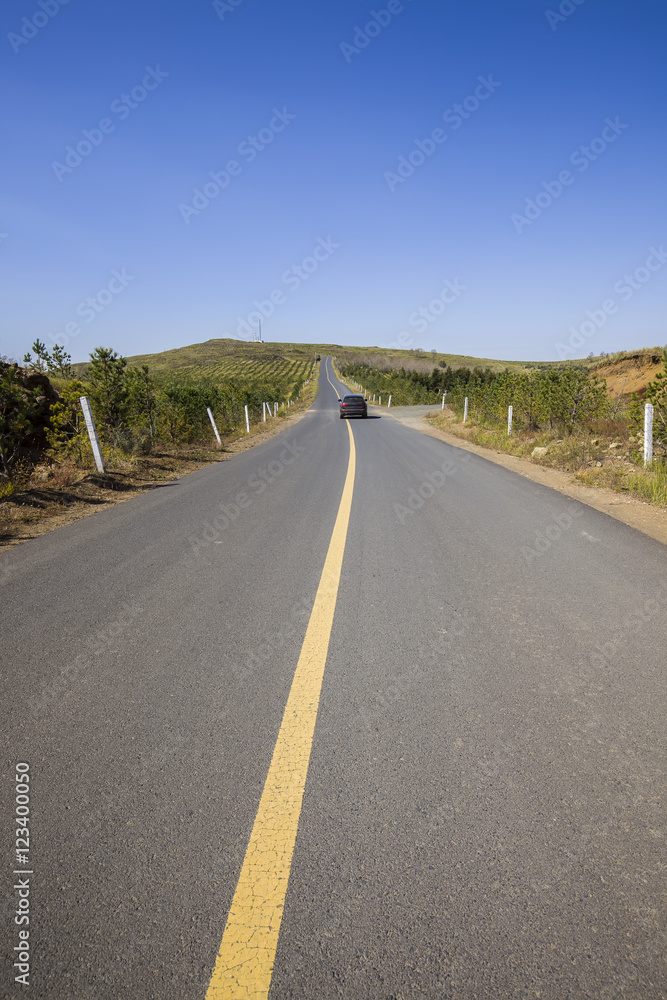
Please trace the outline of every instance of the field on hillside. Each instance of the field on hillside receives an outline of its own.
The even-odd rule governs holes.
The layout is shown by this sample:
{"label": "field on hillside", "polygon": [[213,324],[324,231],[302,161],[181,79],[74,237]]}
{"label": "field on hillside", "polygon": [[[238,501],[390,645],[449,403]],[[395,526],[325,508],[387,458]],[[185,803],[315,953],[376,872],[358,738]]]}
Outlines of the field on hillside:
{"label": "field on hillside", "polygon": [[310,345],[257,343],[220,339],[199,343],[154,354],[146,354],[129,357],[128,362],[133,365],[147,364],[151,372],[156,376],[167,371],[173,372],[183,369],[197,369],[221,366],[227,370],[238,364],[257,364],[265,366],[277,361],[284,361],[313,363],[316,349]]}
{"label": "field on hillside", "polygon": [[133,366],[147,365],[151,374],[158,384],[168,381],[173,383],[200,382],[272,385],[278,396],[288,398],[297,394],[302,384],[311,376],[316,354],[304,345],[277,345],[217,340],[152,355],[140,355],[129,358],[128,363]]}
{"label": "field on hillside", "polygon": [[[346,346],[336,344],[256,343],[225,339],[213,339],[208,341],[158,353],[132,356],[127,361],[132,366],[147,365],[156,383],[173,382],[263,384],[273,384],[282,396],[288,396],[312,374],[316,355],[333,355],[339,369],[350,364],[363,364],[375,369],[430,373],[437,367],[488,369],[493,372],[526,372],[568,368],[586,368],[608,381],[608,391],[615,396],[641,392],[662,365],[661,348],[648,348],[609,356],[560,361],[519,361],[483,358],[432,351]],[[78,376],[85,372],[88,364],[74,365]]]}
{"label": "field on hillside", "polygon": [[[202,383],[273,384],[280,396],[291,396],[294,389],[311,376],[316,355],[334,357],[339,368],[349,363],[369,365],[373,367],[430,373],[434,368],[445,364],[455,368],[470,367],[488,368],[493,371],[511,370],[520,371],[552,367],[558,363],[507,361],[416,350],[406,350],[371,347],[353,347],[331,344],[264,343],[236,341],[228,339],[216,339],[159,353],[128,357],[129,365],[137,367],[146,364],[156,383]],[[87,365],[75,365],[77,374],[84,375]]]}

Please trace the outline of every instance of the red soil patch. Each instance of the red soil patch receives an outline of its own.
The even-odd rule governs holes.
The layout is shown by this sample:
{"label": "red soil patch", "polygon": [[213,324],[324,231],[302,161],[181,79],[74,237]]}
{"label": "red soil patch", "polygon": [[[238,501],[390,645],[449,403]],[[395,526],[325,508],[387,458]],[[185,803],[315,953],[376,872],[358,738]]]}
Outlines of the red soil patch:
{"label": "red soil patch", "polygon": [[616,360],[610,360],[595,366],[591,373],[600,378],[606,380],[608,393],[613,397],[627,396],[634,392],[642,396],[649,382],[653,380],[663,366],[663,360],[661,354],[654,352],[638,352]]}

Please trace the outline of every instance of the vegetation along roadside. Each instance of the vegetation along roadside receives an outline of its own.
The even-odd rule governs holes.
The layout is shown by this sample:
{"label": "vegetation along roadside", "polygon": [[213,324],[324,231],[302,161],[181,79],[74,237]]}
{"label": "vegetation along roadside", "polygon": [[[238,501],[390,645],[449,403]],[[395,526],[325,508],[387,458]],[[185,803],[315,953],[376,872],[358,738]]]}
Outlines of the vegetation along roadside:
{"label": "vegetation along roadside", "polygon": [[[493,370],[487,367],[456,367],[443,363],[429,371],[374,365],[349,358],[339,362],[341,375],[360,384],[370,397],[387,401],[391,393],[393,406],[427,404],[440,407],[431,424],[480,446],[524,458],[541,465],[573,473],[583,484],[609,487],[667,508],[667,352],[657,348],[604,359],[594,365],[537,367],[531,370]],[[654,457],[651,465],[644,466],[643,431],[645,401],[654,404]],[[511,434],[508,430],[508,407],[513,406]],[[637,378],[637,370],[650,373],[644,380]],[[623,393],[625,384],[635,387],[633,392]]]}
{"label": "vegetation along roadside", "polygon": [[[14,544],[120,501],[244,449],[277,432],[311,405],[318,385],[311,380],[316,356],[307,350],[274,352],[261,345],[240,345],[264,349],[227,355],[225,377],[210,368],[203,373],[156,365],[123,358],[110,348],[96,348],[85,365],[75,365],[58,345],[50,352],[37,340],[20,365],[0,358],[0,545]],[[81,395],[89,396],[102,448],[105,474],[96,471],[80,404]],[[212,412],[222,441],[218,446],[207,410]],[[246,428],[246,407],[251,431]]]}

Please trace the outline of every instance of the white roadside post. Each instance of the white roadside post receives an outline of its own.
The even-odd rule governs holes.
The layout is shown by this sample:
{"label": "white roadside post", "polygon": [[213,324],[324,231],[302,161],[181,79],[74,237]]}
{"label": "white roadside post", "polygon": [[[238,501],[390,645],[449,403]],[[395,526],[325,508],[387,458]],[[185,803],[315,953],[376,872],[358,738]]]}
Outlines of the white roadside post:
{"label": "white roadside post", "polygon": [[443,394],[442,400],[442,404],[441,409],[444,410],[445,405],[446,393],[447,395],[446,390]]}
{"label": "white roadside post", "polygon": [[210,407],[207,407],[207,412],[213,429],[217,440],[218,444],[221,445],[221,440],[215,420]]}
{"label": "white roadside post", "polygon": [[654,408],[652,403],[646,403],[644,417],[644,465],[650,464],[653,459],[653,428]]}
{"label": "white roadside post", "polygon": [[277,417],[278,407],[278,406],[277,402],[274,402],[274,414],[273,412],[274,417]]}
{"label": "white roadside post", "polygon": [[105,470],[99,441],[89,400],[87,396],[80,396],[80,402],[83,413],[96,466],[98,472],[104,474]]}
{"label": "white roadside post", "polygon": [[249,417],[248,406],[246,403],[244,408],[245,412],[245,416],[247,433],[249,434],[250,432],[250,426]]}
{"label": "white roadside post", "polygon": [[508,416],[507,433],[509,437],[512,433],[513,407],[513,406],[509,404],[508,409]]}
{"label": "white roadside post", "polygon": [[263,420],[263,422],[266,422],[266,404],[264,401],[262,404]]}
{"label": "white roadside post", "polygon": [[391,402],[392,396],[390,393],[388,403],[388,409],[391,405]]}
{"label": "white roadside post", "polygon": [[463,423],[467,422],[468,408],[468,397],[465,397],[464,404],[464,410]]}
{"label": "white roadside post", "polygon": [[379,399],[379,406],[381,406],[381,402],[382,398],[380,394]]}

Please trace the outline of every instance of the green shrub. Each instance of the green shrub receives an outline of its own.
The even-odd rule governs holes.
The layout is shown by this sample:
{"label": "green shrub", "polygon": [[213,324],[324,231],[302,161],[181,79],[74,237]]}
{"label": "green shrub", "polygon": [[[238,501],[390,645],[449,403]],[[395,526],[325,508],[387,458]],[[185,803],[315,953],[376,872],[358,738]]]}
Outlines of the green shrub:
{"label": "green shrub", "polygon": [[87,392],[85,385],[80,381],[74,380],[67,383],[61,390],[59,400],[51,406],[49,426],[46,435],[47,443],[54,458],[66,457],[81,465],[89,463],[93,459],[79,398]]}
{"label": "green shrub", "polygon": [[27,383],[26,373],[16,365],[0,363],[0,476],[8,480],[24,449],[28,447],[32,435],[38,429],[37,421],[40,411],[38,400],[39,389],[30,387]]}

